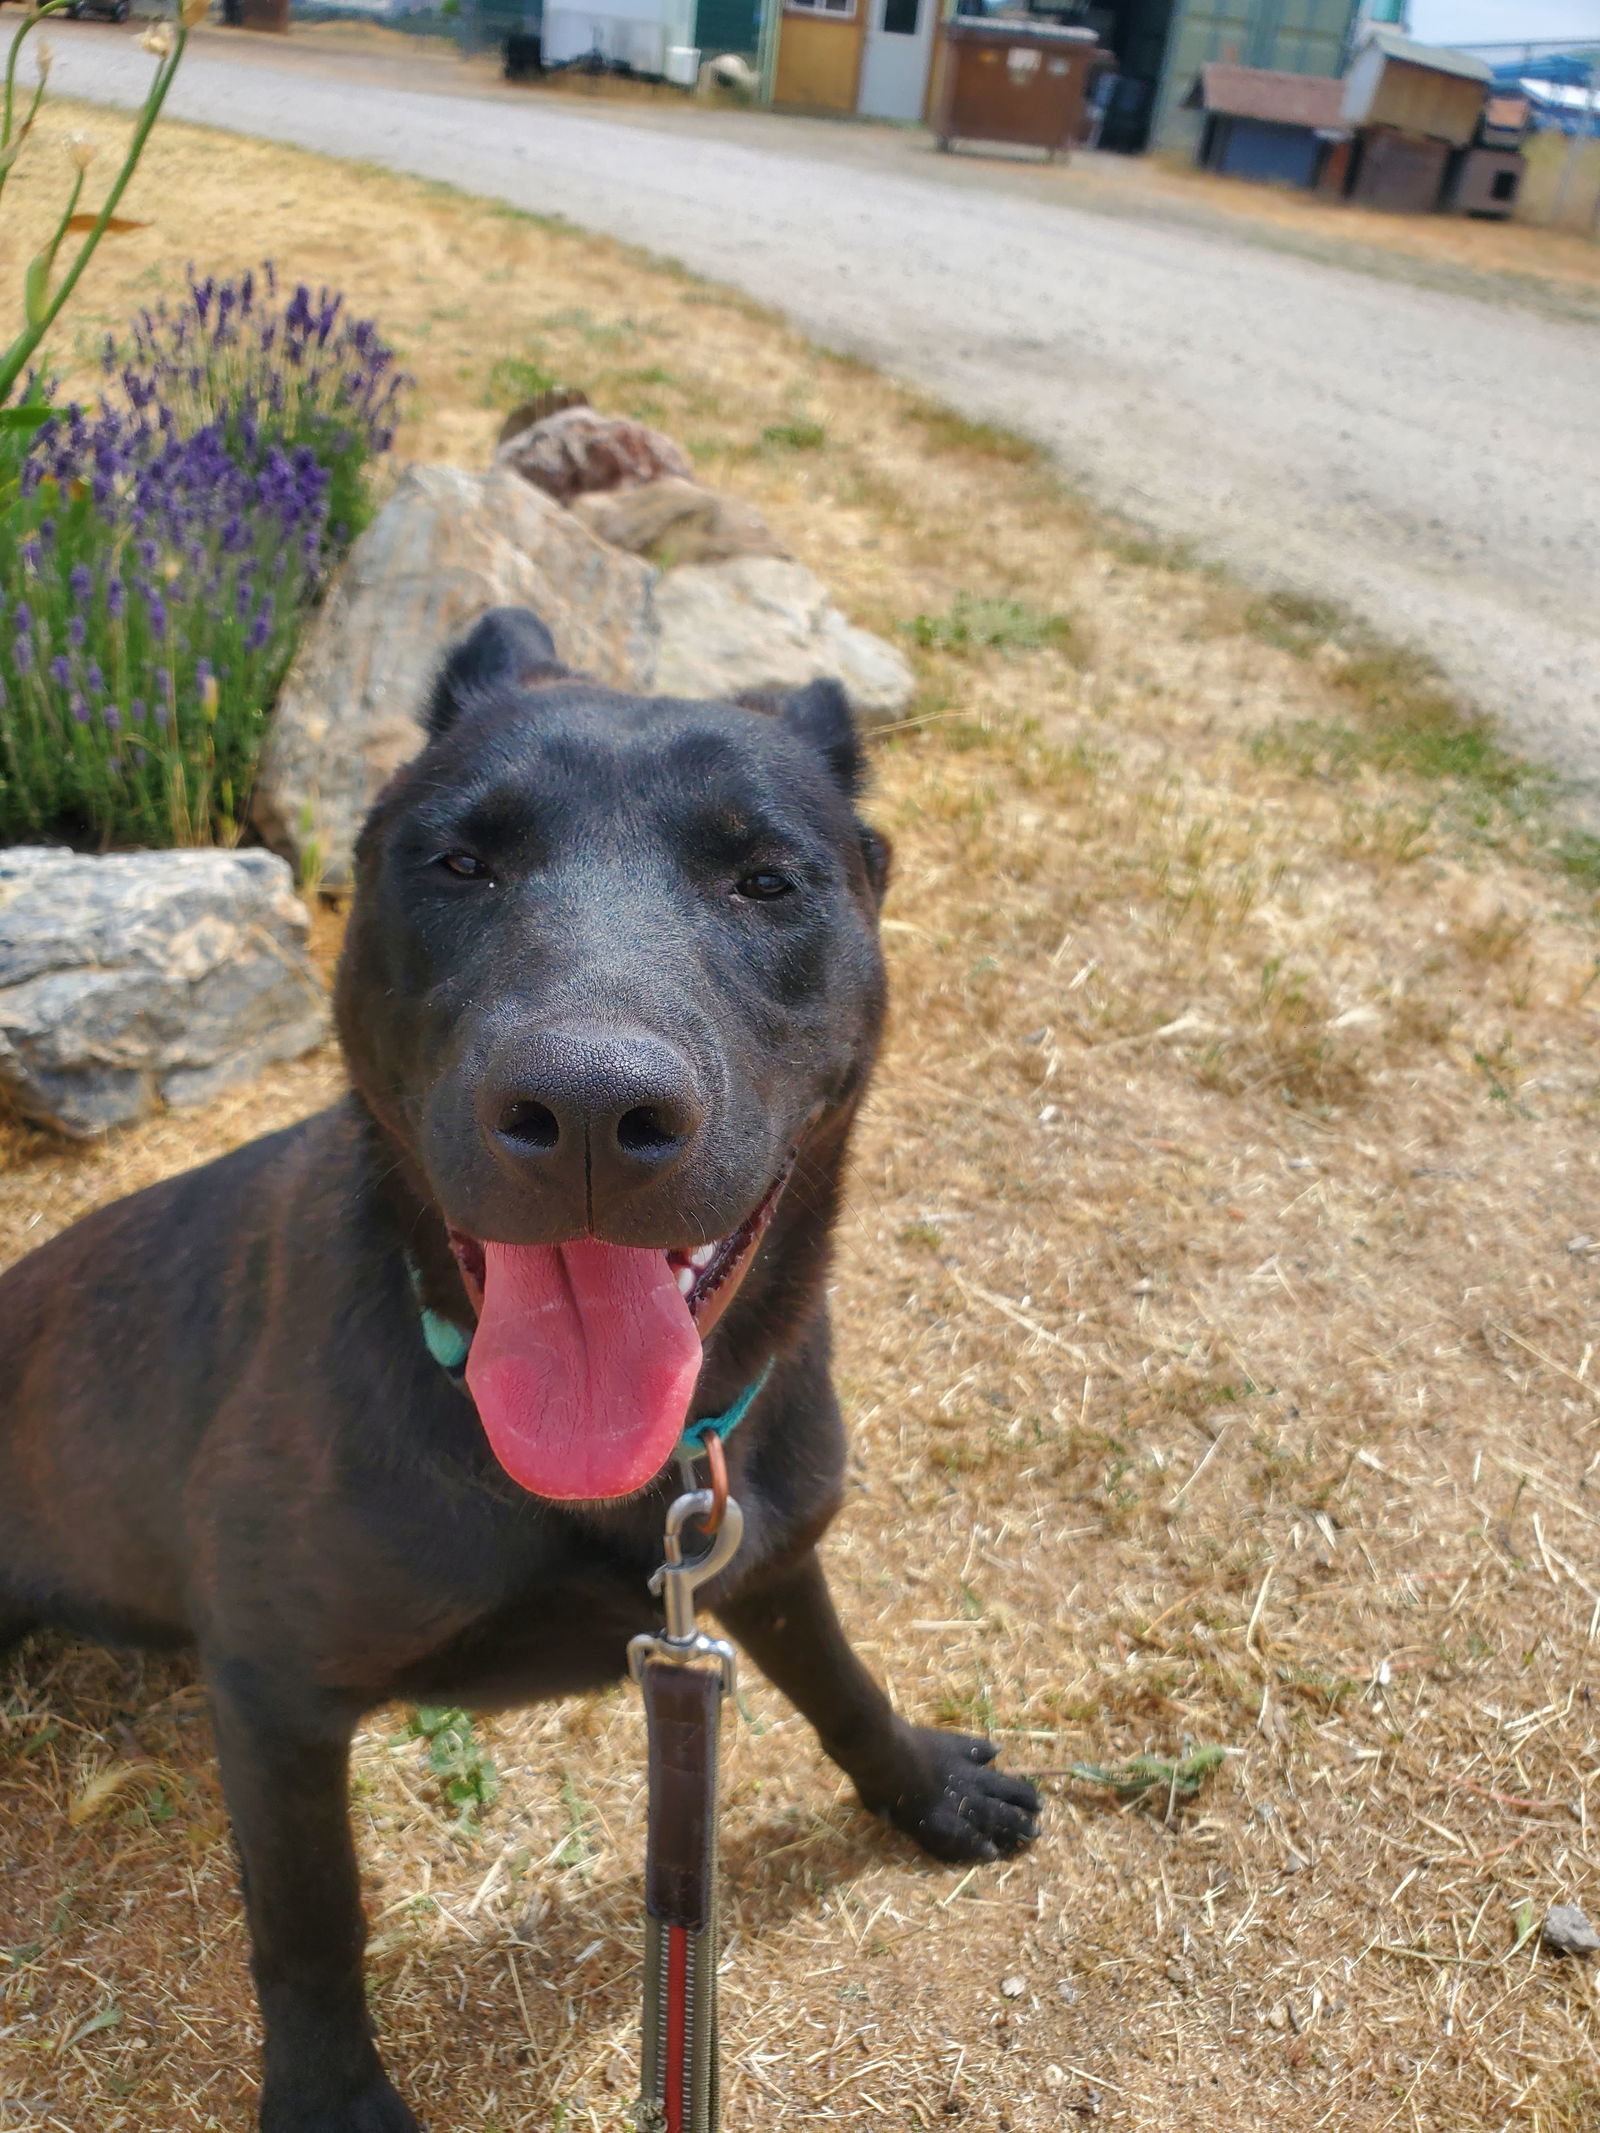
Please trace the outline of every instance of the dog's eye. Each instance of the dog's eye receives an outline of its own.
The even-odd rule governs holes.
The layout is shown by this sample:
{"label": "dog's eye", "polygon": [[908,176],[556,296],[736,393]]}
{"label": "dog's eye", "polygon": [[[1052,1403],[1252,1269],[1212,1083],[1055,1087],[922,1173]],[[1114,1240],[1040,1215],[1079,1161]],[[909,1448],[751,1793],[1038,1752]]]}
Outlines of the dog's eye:
{"label": "dog's eye", "polygon": [[759,870],[742,877],[736,885],[736,893],[749,900],[772,901],[790,893],[795,884],[783,874],[769,870]]}
{"label": "dog's eye", "polygon": [[435,863],[458,878],[466,880],[480,880],[489,878],[490,870],[488,864],[469,852],[457,850],[440,854]]}

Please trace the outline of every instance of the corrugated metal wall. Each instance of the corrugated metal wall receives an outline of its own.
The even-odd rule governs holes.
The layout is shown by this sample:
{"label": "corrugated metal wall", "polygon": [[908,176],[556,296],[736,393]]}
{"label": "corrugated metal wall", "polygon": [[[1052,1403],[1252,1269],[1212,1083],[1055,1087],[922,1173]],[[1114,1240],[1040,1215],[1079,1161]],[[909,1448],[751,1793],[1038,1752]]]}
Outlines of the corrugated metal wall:
{"label": "corrugated metal wall", "polygon": [[1157,147],[1191,146],[1198,136],[1199,114],[1182,111],[1180,103],[1203,63],[1230,58],[1240,64],[1329,77],[1341,74],[1360,0],[1177,0],[1157,99],[1152,138]]}

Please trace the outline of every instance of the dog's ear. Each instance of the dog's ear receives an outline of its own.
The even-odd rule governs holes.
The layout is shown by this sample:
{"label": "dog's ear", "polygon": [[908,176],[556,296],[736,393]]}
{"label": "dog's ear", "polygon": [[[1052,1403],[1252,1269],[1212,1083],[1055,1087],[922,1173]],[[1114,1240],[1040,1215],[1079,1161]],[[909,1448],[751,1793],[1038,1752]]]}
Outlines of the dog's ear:
{"label": "dog's ear", "polygon": [[449,653],[434,684],[425,713],[425,725],[431,738],[443,734],[473,701],[502,688],[524,688],[565,675],[549,631],[541,619],[528,608],[502,607],[489,610]]}
{"label": "dog's ear", "polygon": [[854,719],[844,688],[834,678],[820,678],[794,690],[750,693],[736,699],[743,706],[771,716],[820,754],[837,784],[848,797],[857,798],[865,782],[865,761]]}

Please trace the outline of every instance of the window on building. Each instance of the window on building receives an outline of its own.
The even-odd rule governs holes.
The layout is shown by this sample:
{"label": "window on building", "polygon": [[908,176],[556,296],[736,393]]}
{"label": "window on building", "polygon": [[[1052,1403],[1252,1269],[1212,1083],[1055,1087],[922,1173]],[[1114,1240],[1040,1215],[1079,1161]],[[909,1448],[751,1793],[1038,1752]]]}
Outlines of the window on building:
{"label": "window on building", "polygon": [[841,19],[853,18],[855,11],[855,0],[783,0],[787,11],[804,13]]}

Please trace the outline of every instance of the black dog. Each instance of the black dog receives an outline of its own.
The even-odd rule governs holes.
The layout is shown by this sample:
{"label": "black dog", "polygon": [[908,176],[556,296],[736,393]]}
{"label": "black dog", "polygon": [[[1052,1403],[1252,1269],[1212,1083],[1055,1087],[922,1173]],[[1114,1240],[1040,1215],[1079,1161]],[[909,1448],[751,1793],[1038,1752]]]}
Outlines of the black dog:
{"label": "black dog", "polygon": [[888,851],[852,809],[861,763],[843,695],[827,684],[760,706],[626,698],[566,675],[534,616],[492,613],[448,661],[431,701],[427,749],[389,785],[365,827],[337,1006],[355,1094],[325,1113],[90,1216],[0,1280],[0,1646],[41,1622],[110,1643],[199,1649],[242,1872],[266,2042],[260,2124],[270,2133],[401,2133],[416,2122],[381,2070],[364,2004],[359,1876],[346,1815],[348,1743],[363,1712],[397,1697],[495,1709],[612,1682],[631,1634],[657,1625],[647,1594],[684,1415],[718,1415],[768,1373],[729,1450],[747,1536],[712,1604],[876,1811],[943,1860],[989,1860],[1030,1840],[1039,1803],[1030,1785],[994,1771],[988,1743],[904,1723],[846,1645],[814,1549],[839,1502],[844,1442],[830,1379],[823,1281],[848,1132],[875,1057],[884,992],[875,925]]}

